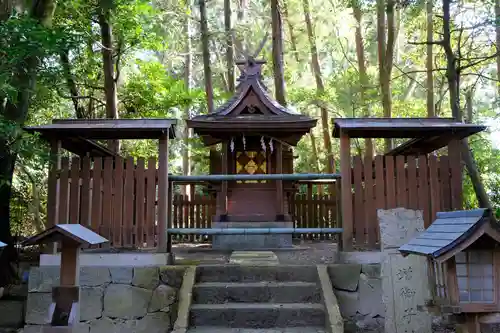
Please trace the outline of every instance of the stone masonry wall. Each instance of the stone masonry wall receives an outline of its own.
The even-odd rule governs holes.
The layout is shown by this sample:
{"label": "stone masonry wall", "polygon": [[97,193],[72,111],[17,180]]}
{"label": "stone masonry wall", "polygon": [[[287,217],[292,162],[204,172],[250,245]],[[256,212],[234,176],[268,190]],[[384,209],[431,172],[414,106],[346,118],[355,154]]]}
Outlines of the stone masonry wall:
{"label": "stone masonry wall", "polygon": [[328,270],[334,291],[338,300],[341,313],[344,319],[345,331],[347,333],[363,332],[366,333],[384,333],[384,327],[385,307],[382,301],[382,287],[380,271],[380,264],[340,264],[336,265],[329,265]]}
{"label": "stone masonry wall", "polygon": [[[160,267],[82,267],[80,273],[80,324],[77,329],[77,333],[111,333],[115,332],[124,333],[170,333],[177,314],[177,307],[178,293],[183,279],[184,269],[181,265]],[[41,332],[41,325],[47,323],[52,287],[59,284],[59,267],[51,266],[35,267],[31,269],[29,278],[25,333]]]}

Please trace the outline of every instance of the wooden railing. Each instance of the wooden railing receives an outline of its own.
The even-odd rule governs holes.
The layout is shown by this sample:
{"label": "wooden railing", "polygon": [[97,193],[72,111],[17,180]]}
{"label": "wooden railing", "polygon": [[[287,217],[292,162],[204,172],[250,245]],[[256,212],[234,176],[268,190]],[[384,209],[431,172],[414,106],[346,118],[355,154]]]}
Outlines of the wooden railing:
{"label": "wooden railing", "polygon": [[[215,215],[216,204],[216,200],[214,196],[204,195],[197,195],[197,194],[189,196],[188,195],[176,194],[173,198],[172,217],[169,228],[211,228],[212,217]],[[173,237],[174,241],[194,242],[210,240],[209,238],[204,236],[188,235],[181,235]]]}
{"label": "wooden railing", "polygon": [[[307,194],[297,194],[292,197],[290,201],[290,213],[294,222],[294,228],[332,228],[339,227],[339,214],[337,198],[335,195],[314,195],[309,193]],[[192,200],[186,195],[176,194],[173,200],[173,212],[170,226],[173,228],[211,228],[212,218],[215,214],[216,201],[214,197],[207,195],[195,195]],[[205,241],[209,239],[208,237],[202,238],[201,236],[183,235],[173,239],[183,241]],[[327,234],[322,235],[316,234],[300,235],[301,238],[308,239],[332,239],[335,235]]]}
{"label": "wooden railing", "polygon": [[[49,205],[54,205],[51,209],[52,223],[80,223],[90,227],[111,241],[113,247],[156,247],[158,242],[157,207],[158,189],[156,158],[145,159],[97,158],[85,158],[62,159],[60,169],[51,172],[50,179],[58,184],[49,193]],[[352,237],[358,247],[375,247],[379,238],[376,210],[400,207],[423,210],[425,223],[429,225],[437,211],[460,209],[462,199],[461,170],[452,168],[448,157],[423,156],[406,158],[402,156],[394,157],[376,156],[373,161],[364,162],[359,156],[353,159],[351,196],[352,200],[353,220]],[[346,227],[341,225],[340,190],[337,183],[329,184],[330,194],[313,194],[310,184],[306,194],[292,194],[289,200],[289,212],[293,219],[295,228],[325,228]],[[211,226],[212,218],[215,214],[215,197],[207,194],[201,195],[192,191],[190,196],[174,194],[171,208],[171,216],[168,228],[207,228]],[[176,241],[207,241],[202,236],[177,236]],[[299,235],[305,239],[333,239],[334,235]],[[455,163],[459,168],[461,163]]]}

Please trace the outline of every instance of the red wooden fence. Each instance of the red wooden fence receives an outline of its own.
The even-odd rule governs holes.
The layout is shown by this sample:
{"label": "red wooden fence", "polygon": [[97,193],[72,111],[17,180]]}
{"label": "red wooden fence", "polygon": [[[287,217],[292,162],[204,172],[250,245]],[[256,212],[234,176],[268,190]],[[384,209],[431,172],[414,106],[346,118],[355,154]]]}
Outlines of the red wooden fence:
{"label": "red wooden fence", "polygon": [[[113,247],[153,247],[157,245],[158,233],[157,222],[157,167],[156,159],[113,158],[82,158],[75,157],[70,160],[62,157],[60,169],[51,173],[49,180],[57,185],[49,187],[49,201],[52,206],[51,223],[79,223],[89,226],[108,239]],[[392,157],[376,156],[373,161],[364,161],[359,157],[353,157],[352,184],[353,236],[357,246],[374,246],[378,241],[378,225],[375,210],[401,207],[423,210],[426,226],[430,223],[437,211],[461,209],[462,195],[460,163],[452,162],[458,168],[450,168],[450,159],[446,156],[438,157],[432,156]],[[289,198],[289,209],[295,228],[341,227],[339,192],[338,185],[332,185],[336,190],[330,194],[313,195],[310,186],[307,194],[296,194]],[[195,195],[192,191],[191,196],[174,195],[169,228],[206,228],[211,226],[212,217],[215,213],[215,197],[207,195]],[[192,236],[176,237],[180,241],[206,241],[208,237]],[[300,237],[310,239],[331,239],[334,235],[301,235]]]}
{"label": "red wooden fence", "polygon": [[92,160],[87,157],[81,158],[75,157],[70,160],[66,158],[61,158],[61,169],[56,171],[57,175],[51,175],[51,179],[56,179],[55,193],[49,193],[54,199],[49,201],[55,205],[54,219],[48,223],[78,223],[88,226],[99,233],[110,241],[111,245],[118,247],[155,247],[157,240],[156,214],[157,196],[156,159],[151,157],[147,162],[143,159],[138,159],[136,164],[132,157],[125,160],[119,157],[115,159],[97,157]]}
{"label": "red wooden fence", "polygon": [[352,202],[353,220],[353,237],[357,246],[374,247],[379,239],[379,231],[377,219],[377,210],[401,207],[422,210],[425,226],[429,225],[435,218],[436,212],[462,209],[462,189],[460,160],[454,161],[451,165],[448,156],[437,157],[433,155],[422,155],[417,157],[413,156],[376,156],[373,160],[369,158],[363,161],[361,157],[357,156],[353,158],[353,198]]}

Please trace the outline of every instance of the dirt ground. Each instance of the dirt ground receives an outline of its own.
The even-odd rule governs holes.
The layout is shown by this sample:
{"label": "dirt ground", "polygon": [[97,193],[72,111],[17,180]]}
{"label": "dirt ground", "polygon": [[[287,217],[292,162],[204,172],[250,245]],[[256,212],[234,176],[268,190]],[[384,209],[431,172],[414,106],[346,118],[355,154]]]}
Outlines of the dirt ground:
{"label": "dirt ground", "polygon": [[[280,264],[296,264],[312,265],[319,264],[331,264],[337,262],[337,245],[331,241],[311,241],[303,240],[294,242],[293,248],[289,249],[280,249],[274,251],[279,260]],[[212,250],[210,244],[197,244],[182,243],[173,245],[173,251],[175,258],[177,264],[219,264],[228,263],[231,251]]]}

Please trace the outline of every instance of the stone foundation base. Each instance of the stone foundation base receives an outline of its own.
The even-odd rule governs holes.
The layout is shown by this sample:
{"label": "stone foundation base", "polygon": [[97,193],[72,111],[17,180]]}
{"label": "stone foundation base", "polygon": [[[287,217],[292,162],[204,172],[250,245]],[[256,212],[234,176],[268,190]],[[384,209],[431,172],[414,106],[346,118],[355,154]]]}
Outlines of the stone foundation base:
{"label": "stone foundation base", "polygon": [[[220,250],[258,250],[284,248],[292,248],[292,234],[269,234],[267,235],[216,235],[212,236],[212,248]],[[293,222],[213,222],[212,225],[215,228],[293,228]]]}

